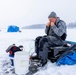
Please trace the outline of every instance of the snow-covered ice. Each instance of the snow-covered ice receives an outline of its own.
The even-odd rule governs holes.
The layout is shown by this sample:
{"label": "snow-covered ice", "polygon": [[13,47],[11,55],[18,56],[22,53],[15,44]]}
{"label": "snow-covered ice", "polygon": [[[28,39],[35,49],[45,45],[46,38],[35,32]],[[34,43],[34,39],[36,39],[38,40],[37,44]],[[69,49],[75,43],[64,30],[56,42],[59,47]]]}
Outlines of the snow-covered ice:
{"label": "snow-covered ice", "polygon": [[[20,30],[23,32],[9,33],[5,30],[7,29],[2,29],[0,32],[0,75],[15,75],[12,71],[11,72],[12,68],[10,64],[10,59],[9,61],[8,53],[5,52],[5,51],[9,45],[10,45],[14,43],[18,46],[21,45],[25,46],[24,47],[24,51],[26,51],[30,54],[29,55],[33,52],[34,52],[34,41],[37,36],[41,36],[45,35],[44,29],[24,29]],[[44,67],[39,70],[40,71],[35,74],[36,75],[75,75],[76,73],[76,65],[69,65],[71,66],[65,65],[58,66],[54,63],[51,63],[49,60],[48,62]],[[76,29],[68,29],[67,32],[67,39],[65,40],[76,41],[76,34],[75,36]],[[7,73],[7,69],[9,72],[10,73]]]}

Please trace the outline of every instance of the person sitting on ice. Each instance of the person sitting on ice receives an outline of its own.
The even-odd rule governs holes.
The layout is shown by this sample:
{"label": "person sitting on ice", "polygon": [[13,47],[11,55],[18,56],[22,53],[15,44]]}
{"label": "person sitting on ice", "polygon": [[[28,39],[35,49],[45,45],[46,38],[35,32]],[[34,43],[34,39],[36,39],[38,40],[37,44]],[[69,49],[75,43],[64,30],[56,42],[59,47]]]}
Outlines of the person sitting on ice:
{"label": "person sitting on ice", "polygon": [[58,18],[55,12],[51,12],[49,16],[48,17],[49,22],[46,24],[46,26],[45,33],[48,35],[42,36],[38,36],[35,40],[35,51],[37,55],[35,56],[30,56],[30,59],[39,59],[42,66],[43,66],[47,63],[48,55],[48,54],[50,47],[60,46],[63,45],[63,41],[65,41],[66,37],[66,23],[62,20],[60,20],[59,16]]}
{"label": "person sitting on ice", "polygon": [[21,45],[18,47],[14,44],[10,45],[6,50],[7,54],[9,51],[9,56],[11,61],[11,65],[14,66],[13,60],[15,53],[16,52],[24,50],[23,49],[23,45]]}

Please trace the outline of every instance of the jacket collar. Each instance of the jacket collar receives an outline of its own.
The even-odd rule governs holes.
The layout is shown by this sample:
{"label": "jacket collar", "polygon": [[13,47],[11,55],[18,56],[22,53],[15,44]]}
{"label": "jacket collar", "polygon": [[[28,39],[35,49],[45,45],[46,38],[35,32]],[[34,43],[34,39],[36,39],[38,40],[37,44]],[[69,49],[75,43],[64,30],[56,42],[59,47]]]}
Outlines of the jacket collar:
{"label": "jacket collar", "polygon": [[60,18],[58,16],[55,24],[57,25],[57,24],[60,20]]}

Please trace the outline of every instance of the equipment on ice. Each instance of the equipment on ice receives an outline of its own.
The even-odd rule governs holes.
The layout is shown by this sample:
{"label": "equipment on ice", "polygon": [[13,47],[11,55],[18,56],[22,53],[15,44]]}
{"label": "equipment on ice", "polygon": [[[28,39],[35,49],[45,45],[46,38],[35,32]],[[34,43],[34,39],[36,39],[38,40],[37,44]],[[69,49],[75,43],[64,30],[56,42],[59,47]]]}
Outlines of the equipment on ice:
{"label": "equipment on ice", "polygon": [[21,51],[15,53],[14,61],[15,73],[19,75],[24,74],[26,74],[28,70],[29,62],[29,56],[28,52],[24,51],[19,52]]}
{"label": "equipment on ice", "polygon": [[[55,61],[58,66],[68,64],[66,65],[71,65],[76,64],[76,42],[69,41],[65,41],[64,44],[65,45],[53,47],[50,47],[48,54],[48,60],[50,60],[53,64]],[[40,70],[41,67],[42,69],[42,65],[40,64],[41,60],[37,59],[32,60],[34,59],[29,59],[29,55],[26,51],[25,53],[22,51],[19,53],[16,52],[14,62],[15,63],[14,68],[12,72],[18,74],[32,75]],[[24,70],[28,69],[27,70],[27,71]]]}
{"label": "equipment on ice", "polygon": [[[71,65],[76,64],[76,42],[69,41],[65,41],[64,45],[63,46],[51,47],[48,53],[48,58],[52,63],[56,62],[57,65],[66,65],[64,64]],[[38,71],[39,69],[37,68],[41,67],[40,64],[40,60],[34,59],[35,60],[30,59],[30,61],[29,72],[25,75],[32,75]]]}

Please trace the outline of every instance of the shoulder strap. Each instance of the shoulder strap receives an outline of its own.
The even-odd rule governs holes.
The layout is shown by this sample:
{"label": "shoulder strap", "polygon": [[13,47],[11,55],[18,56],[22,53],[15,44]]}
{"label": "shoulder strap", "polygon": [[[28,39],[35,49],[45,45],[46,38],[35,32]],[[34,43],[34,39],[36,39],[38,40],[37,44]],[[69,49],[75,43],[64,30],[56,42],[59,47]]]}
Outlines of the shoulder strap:
{"label": "shoulder strap", "polygon": [[[60,38],[63,40],[67,39],[66,38],[66,33],[64,33]],[[58,27],[58,23],[61,23],[61,21],[64,22],[63,20],[59,20],[56,26]]]}
{"label": "shoulder strap", "polygon": [[63,22],[65,21],[59,20],[56,25],[58,28],[58,24],[62,21]]}

